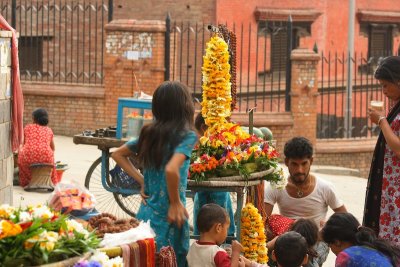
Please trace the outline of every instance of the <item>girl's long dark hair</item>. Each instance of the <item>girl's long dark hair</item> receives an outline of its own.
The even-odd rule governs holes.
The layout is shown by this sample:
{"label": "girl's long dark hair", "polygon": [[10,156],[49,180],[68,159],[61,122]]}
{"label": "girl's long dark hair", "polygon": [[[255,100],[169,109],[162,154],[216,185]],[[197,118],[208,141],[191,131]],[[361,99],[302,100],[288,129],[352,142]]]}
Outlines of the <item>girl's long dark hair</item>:
{"label": "girl's long dark hair", "polygon": [[179,82],[166,81],[159,86],[154,93],[152,101],[152,110],[154,121],[150,124],[143,127],[140,133],[137,148],[138,156],[141,166],[146,169],[151,168],[160,169],[171,157],[175,148],[182,138],[184,134],[193,129],[194,111],[194,105],[190,94],[186,86]]}
{"label": "girl's long dark hair", "polygon": [[349,213],[334,213],[329,219],[326,223],[321,232],[323,240],[327,243],[334,243],[335,240],[348,242],[354,245],[363,246],[367,246],[371,248],[375,249],[382,253],[389,258],[394,266],[398,266],[399,262],[400,254],[400,249],[392,245],[387,241],[376,237],[375,232],[370,228],[361,226],[357,219],[353,215]]}

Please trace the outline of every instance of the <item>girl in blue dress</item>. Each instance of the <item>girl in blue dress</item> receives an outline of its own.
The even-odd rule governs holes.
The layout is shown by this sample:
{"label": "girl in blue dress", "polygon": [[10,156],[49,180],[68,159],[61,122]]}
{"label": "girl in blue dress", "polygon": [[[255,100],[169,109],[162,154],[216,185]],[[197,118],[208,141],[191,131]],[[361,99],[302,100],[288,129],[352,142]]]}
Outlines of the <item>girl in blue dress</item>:
{"label": "girl in blue dress", "polygon": [[325,224],[321,232],[323,240],[328,244],[334,254],[337,256],[335,264],[336,267],[395,267],[400,266],[400,250],[396,247],[385,240],[376,237],[375,232],[370,228],[361,226],[355,217],[349,213],[334,213]]}
{"label": "girl in blue dress", "polygon": [[[152,111],[154,119],[152,123],[143,127],[137,140],[130,141],[116,150],[112,155],[113,160],[141,185],[142,203],[136,217],[145,221],[150,220],[150,224],[156,234],[156,242],[158,251],[161,247],[171,245],[174,249],[179,267],[186,266],[186,257],[189,247],[189,236],[188,213],[185,208],[186,202],[185,193],[187,186],[187,179],[191,152],[197,140],[197,136],[193,129],[194,106],[187,87],[180,83],[167,81],[161,84],[154,93],[152,101]],[[143,176],[127,157],[136,155],[140,164],[143,168]]]}

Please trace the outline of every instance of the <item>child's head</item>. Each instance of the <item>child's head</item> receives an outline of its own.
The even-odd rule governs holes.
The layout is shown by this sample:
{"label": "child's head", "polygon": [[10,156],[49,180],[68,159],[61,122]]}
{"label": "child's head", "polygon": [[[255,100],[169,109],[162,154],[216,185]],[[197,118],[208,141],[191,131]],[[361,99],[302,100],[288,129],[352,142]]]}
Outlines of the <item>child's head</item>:
{"label": "child's head", "polygon": [[155,119],[159,122],[165,122],[174,121],[179,122],[184,125],[193,125],[194,109],[194,104],[191,96],[187,87],[183,84],[179,82],[175,81],[165,81],[157,88],[153,95],[152,104],[152,112]]}
{"label": "child's head", "polygon": [[48,115],[47,111],[43,108],[37,108],[32,112],[32,116],[33,122],[42,126],[46,126],[48,123],[49,122]]}
{"label": "child's head", "polygon": [[211,203],[202,206],[197,216],[197,226],[201,236],[209,234],[214,240],[217,244],[221,244],[225,241],[230,223],[229,217],[225,209],[218,205],[213,203]]}
{"label": "child's head", "polygon": [[200,136],[203,136],[204,132],[207,130],[207,126],[201,112],[200,112],[196,115],[195,122],[195,127],[197,131]]}
{"label": "child's head", "polygon": [[[356,218],[352,214],[348,213],[334,213],[328,220],[321,231],[322,237],[324,241],[329,245],[333,253],[337,254],[346,247],[353,245],[358,245],[358,241],[360,240],[361,234],[365,233],[364,236],[371,241],[376,238],[376,237],[372,230],[368,228],[360,229],[360,224]],[[370,235],[370,237],[367,236]]]}
{"label": "child's head", "polygon": [[306,240],[302,235],[298,233],[293,231],[289,231],[279,236],[276,241],[273,252],[273,259],[277,262],[279,267],[299,267],[307,263],[308,259],[307,250],[307,244]]}
{"label": "child's head", "polygon": [[152,111],[154,119],[152,123],[144,126],[141,130],[137,147],[139,163],[145,169],[152,168],[161,169],[165,163],[172,157],[174,150],[188,131],[194,130],[193,124],[194,110],[194,105],[190,94],[186,86],[179,82],[173,81],[165,81],[156,90],[153,95],[152,104]]}
{"label": "child's head", "polygon": [[313,257],[317,257],[318,255],[314,249],[313,250],[313,246],[317,243],[318,239],[318,234],[319,230],[317,225],[314,220],[301,218],[294,222],[290,228],[290,230],[301,234],[306,240],[308,247],[308,254]]}

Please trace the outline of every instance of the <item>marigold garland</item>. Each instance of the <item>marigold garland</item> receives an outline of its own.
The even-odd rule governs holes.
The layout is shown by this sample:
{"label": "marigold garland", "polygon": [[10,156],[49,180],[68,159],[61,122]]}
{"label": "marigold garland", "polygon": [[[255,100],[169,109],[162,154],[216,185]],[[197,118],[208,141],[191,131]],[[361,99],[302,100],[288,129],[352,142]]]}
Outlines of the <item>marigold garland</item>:
{"label": "marigold garland", "polygon": [[261,215],[259,213],[252,203],[248,203],[242,210],[241,215],[241,243],[244,249],[244,256],[250,260],[255,261],[259,263],[268,263],[268,250],[266,244],[267,239],[265,233],[264,226]]}
{"label": "marigold garland", "polygon": [[223,124],[227,123],[227,118],[231,116],[231,92],[229,56],[228,47],[227,43],[222,38],[215,34],[207,44],[205,56],[203,58],[203,65],[202,69],[203,81],[202,87],[203,91],[202,110],[202,115],[205,119],[206,125],[210,127],[215,124]]}

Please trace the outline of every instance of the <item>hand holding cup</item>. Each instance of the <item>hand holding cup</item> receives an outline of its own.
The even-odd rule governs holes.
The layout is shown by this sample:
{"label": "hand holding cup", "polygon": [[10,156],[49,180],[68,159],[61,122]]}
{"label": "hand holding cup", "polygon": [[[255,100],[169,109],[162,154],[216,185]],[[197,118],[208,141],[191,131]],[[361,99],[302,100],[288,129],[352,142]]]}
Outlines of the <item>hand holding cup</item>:
{"label": "hand holding cup", "polygon": [[385,117],[384,104],[384,102],[383,101],[375,100],[371,100],[370,105],[368,109],[369,112],[369,116],[372,123],[378,124],[378,122],[379,118],[383,116]]}

